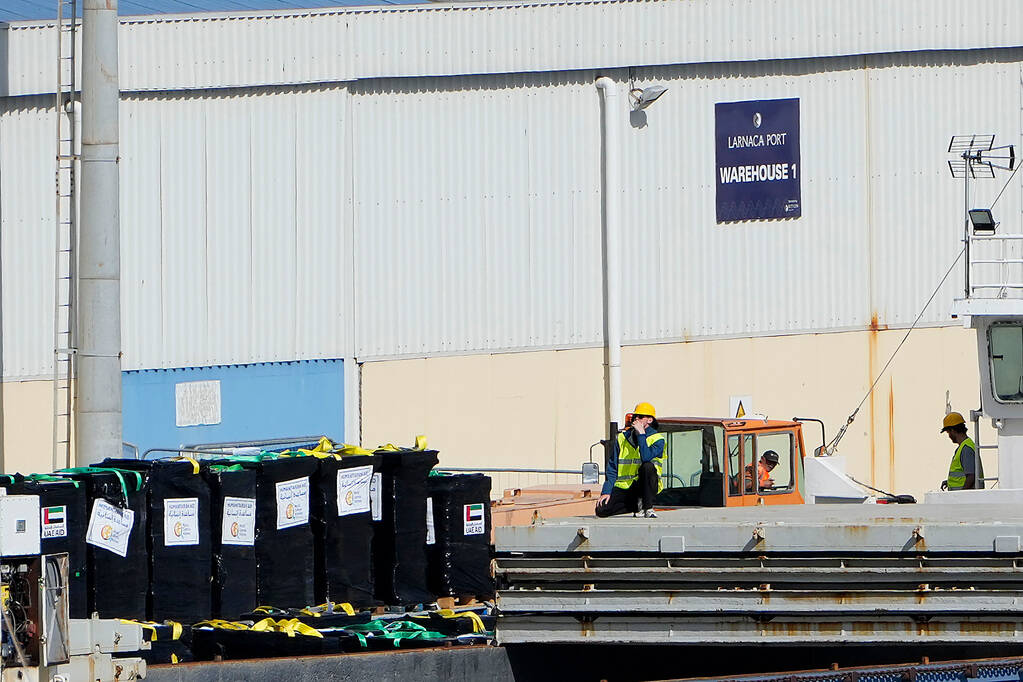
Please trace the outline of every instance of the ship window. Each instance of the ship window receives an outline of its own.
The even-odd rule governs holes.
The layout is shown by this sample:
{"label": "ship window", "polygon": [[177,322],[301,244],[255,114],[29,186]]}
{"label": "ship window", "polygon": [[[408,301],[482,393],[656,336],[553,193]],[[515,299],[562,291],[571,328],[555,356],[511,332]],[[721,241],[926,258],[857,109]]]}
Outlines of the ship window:
{"label": "ship window", "polygon": [[990,327],[988,333],[992,380],[995,398],[1000,402],[1023,402],[1023,325],[1015,324],[995,324]]}

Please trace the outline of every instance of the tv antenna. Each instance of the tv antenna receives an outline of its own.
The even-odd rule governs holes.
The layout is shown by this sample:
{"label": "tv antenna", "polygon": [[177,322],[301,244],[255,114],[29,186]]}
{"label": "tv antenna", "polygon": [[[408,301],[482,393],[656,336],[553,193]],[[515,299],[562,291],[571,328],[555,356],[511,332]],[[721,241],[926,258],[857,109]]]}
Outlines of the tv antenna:
{"label": "tv antenna", "polygon": [[970,263],[971,224],[976,219],[983,220],[986,213],[986,223],[977,222],[976,229],[994,233],[994,224],[991,220],[990,209],[970,209],[968,189],[970,179],[995,178],[995,169],[1011,171],[1015,168],[1015,153],[1013,145],[995,146],[995,135],[991,134],[952,135],[947,152],[958,157],[947,161],[952,178],[962,178],[964,182],[964,224],[965,276],[965,294],[968,299],[971,293],[970,282],[971,269]]}

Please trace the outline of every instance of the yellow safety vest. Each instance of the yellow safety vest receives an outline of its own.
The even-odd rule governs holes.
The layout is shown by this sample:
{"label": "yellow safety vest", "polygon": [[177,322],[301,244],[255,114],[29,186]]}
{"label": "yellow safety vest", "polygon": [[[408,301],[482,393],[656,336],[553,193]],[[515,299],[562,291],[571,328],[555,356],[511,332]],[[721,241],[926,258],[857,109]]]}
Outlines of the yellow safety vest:
{"label": "yellow safety vest", "polygon": [[947,480],[948,490],[959,490],[964,489],[966,482],[966,474],[961,462],[961,454],[965,446],[971,447],[974,451],[975,478],[980,479],[982,475],[976,446],[974,441],[968,437],[959,444],[953,457],[950,466]]}
{"label": "yellow safety vest", "polygon": [[[639,449],[631,444],[622,432],[617,435],[618,450],[617,469],[617,479],[614,487],[628,489],[637,478],[642,461]],[[665,457],[663,449],[662,454],[652,460],[655,466],[658,477],[658,493],[664,488],[661,480]],[[653,446],[656,442],[665,441],[665,433],[654,433],[646,437],[647,446]]]}

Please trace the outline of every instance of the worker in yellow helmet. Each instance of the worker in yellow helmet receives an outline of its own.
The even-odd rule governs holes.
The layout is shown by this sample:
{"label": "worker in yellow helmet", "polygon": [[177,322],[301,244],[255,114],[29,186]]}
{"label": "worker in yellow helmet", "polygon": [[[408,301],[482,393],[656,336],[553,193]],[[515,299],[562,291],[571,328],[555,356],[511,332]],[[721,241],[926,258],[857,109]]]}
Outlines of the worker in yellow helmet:
{"label": "worker in yellow helmet", "polygon": [[955,453],[950,464],[947,480],[942,483],[942,490],[984,489],[984,476],[982,463],[974,441],[968,435],[964,418],[959,412],[951,412],[944,418],[941,432],[947,433],[951,441],[957,445]]}
{"label": "worker in yellow helmet", "polygon": [[594,511],[599,518],[631,512],[636,516],[641,512],[645,518],[656,518],[653,508],[654,497],[662,488],[661,476],[665,465],[665,434],[657,432],[656,411],[652,404],[643,402],[636,405],[626,429],[617,435],[606,469],[605,483]]}

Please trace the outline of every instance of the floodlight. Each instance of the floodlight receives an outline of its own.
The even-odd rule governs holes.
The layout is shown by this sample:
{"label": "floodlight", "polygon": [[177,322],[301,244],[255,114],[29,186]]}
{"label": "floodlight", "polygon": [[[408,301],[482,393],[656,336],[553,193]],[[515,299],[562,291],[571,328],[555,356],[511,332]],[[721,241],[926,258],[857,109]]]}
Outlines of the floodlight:
{"label": "floodlight", "polygon": [[995,233],[997,225],[994,220],[990,209],[969,209],[968,212],[969,219],[972,226],[974,235],[990,235]]}
{"label": "floodlight", "polygon": [[641,89],[635,88],[630,91],[630,95],[633,101],[633,110],[642,110],[647,108],[663,95],[667,91],[668,87],[661,85],[654,85]]}

